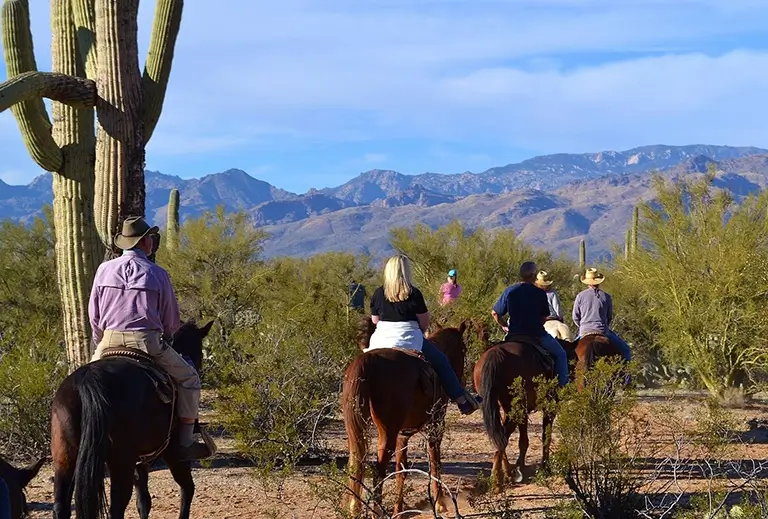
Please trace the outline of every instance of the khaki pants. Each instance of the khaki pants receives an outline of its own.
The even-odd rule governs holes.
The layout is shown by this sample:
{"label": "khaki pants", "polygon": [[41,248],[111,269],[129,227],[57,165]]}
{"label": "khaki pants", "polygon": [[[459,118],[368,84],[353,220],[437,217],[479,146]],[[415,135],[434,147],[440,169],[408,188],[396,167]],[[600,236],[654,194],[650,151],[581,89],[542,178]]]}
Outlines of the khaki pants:
{"label": "khaki pants", "polygon": [[572,336],[570,328],[564,323],[560,321],[556,320],[549,320],[544,323],[544,327],[548,334],[557,339],[562,339],[571,342],[572,340]]}
{"label": "khaki pants", "polygon": [[119,346],[141,350],[153,357],[156,363],[162,368],[175,380],[178,390],[178,396],[177,415],[181,418],[194,419],[198,418],[201,384],[197,371],[185,361],[182,356],[161,339],[160,331],[151,330],[141,331],[123,331],[105,330],[101,341],[97,347],[91,361],[99,360],[104,349]]}

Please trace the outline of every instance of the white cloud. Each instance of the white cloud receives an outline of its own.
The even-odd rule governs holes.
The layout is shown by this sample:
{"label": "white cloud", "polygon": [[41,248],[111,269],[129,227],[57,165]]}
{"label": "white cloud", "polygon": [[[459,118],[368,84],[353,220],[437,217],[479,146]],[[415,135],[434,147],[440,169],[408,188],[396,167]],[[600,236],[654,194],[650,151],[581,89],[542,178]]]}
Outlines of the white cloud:
{"label": "white cloud", "polygon": [[[264,149],[276,142],[341,142],[406,138],[492,142],[541,151],[591,151],[660,142],[678,144],[694,142],[768,145],[762,123],[768,116],[764,95],[768,86],[768,51],[749,51],[732,42],[745,35],[765,34],[768,27],[768,1],[746,0],[372,0],[363,3],[350,0],[219,0],[215,9],[203,2],[187,2],[164,113],[147,153],[150,165],[153,157]],[[46,2],[33,2],[32,23],[40,68],[49,67],[50,32]],[[32,167],[17,136],[7,137],[7,128],[17,131],[10,113],[0,114],[0,149],[13,168]],[[141,51],[146,50],[155,2],[143,2],[140,17]]]}

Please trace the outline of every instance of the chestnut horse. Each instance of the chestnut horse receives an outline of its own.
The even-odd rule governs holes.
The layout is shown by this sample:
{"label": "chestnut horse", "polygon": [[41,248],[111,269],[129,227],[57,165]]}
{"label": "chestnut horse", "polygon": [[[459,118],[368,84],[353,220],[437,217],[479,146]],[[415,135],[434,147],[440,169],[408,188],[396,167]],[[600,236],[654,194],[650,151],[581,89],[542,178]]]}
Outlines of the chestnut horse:
{"label": "chestnut horse", "polygon": [[601,333],[589,333],[579,339],[575,346],[575,352],[578,359],[576,370],[576,376],[577,390],[581,391],[584,388],[586,372],[593,367],[596,361],[600,358],[622,357],[621,350],[605,335]]}
{"label": "chestnut horse", "polygon": [[[360,353],[345,371],[342,398],[343,413],[348,440],[350,484],[349,510],[354,517],[361,516],[364,461],[368,450],[367,427],[372,420],[378,431],[378,452],[373,481],[374,504],[381,508],[381,488],[391,456],[396,453],[396,477],[394,515],[403,511],[403,489],[407,459],[407,444],[411,436],[424,429],[427,433],[431,483],[431,495],[436,501],[439,510],[445,510],[444,497],[439,480],[441,469],[440,452],[448,397],[441,388],[435,375],[424,361],[413,354],[399,349],[382,348]],[[463,338],[468,323],[464,322],[457,328],[438,328],[429,338],[448,358],[459,380],[464,383],[464,363],[466,348]],[[361,321],[360,349],[367,348],[375,326],[368,316]]]}
{"label": "chestnut horse", "polygon": [[[505,477],[519,484],[524,478],[525,458],[529,444],[528,431],[528,414],[537,410],[537,389],[534,380],[540,376],[550,379],[555,378],[554,373],[549,371],[534,346],[517,342],[501,342],[489,344],[474,366],[474,383],[482,398],[482,408],[485,430],[496,450],[494,456],[491,477],[494,491],[500,492],[503,487]],[[544,411],[543,416],[543,441],[542,468],[548,464],[551,436],[551,427],[554,420],[554,413]],[[518,377],[522,379],[525,396],[525,409],[513,411],[522,411],[521,416],[513,413],[512,406],[513,397],[509,388]],[[514,474],[506,453],[509,438],[517,427],[519,434],[519,452]],[[565,340],[557,339],[568,355],[570,371],[573,378],[573,369],[570,361],[576,359],[573,344]],[[509,415],[515,414],[521,419],[516,421]]]}
{"label": "chestnut horse", "polygon": [[[137,508],[141,519],[148,519],[151,504],[148,483],[148,465],[139,462],[144,455],[161,450],[157,455],[165,460],[174,479],[181,488],[180,519],[188,519],[194,490],[190,462],[180,462],[174,458],[176,442],[175,426],[178,422],[171,403],[161,400],[154,378],[143,364],[131,358],[111,356],[81,366],[65,379],[55,394],[52,409],[51,448],[54,467],[54,519],[68,519],[71,515],[71,501],[74,492],[77,519],[97,519],[106,514],[105,465],[109,467],[111,485],[109,519],[123,519],[135,483],[137,494]],[[193,323],[184,323],[174,335],[173,348],[190,360],[200,373],[202,360],[202,342],[212,326],[212,321],[200,329]],[[170,443],[165,445],[170,430]]]}

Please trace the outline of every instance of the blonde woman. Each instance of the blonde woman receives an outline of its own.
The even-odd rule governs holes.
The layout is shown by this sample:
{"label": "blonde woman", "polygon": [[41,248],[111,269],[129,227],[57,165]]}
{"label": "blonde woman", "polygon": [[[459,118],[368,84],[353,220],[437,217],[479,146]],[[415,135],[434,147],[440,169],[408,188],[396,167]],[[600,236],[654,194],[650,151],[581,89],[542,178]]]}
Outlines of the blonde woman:
{"label": "blonde woman", "polygon": [[412,284],[410,261],[404,255],[395,255],[387,261],[384,271],[384,284],[373,292],[370,302],[371,316],[376,328],[370,340],[369,349],[398,347],[421,351],[428,362],[432,365],[449,397],[456,403],[463,414],[470,414],[478,408],[478,399],[465,391],[445,355],[423,336],[430,324],[430,317],[422,292]]}

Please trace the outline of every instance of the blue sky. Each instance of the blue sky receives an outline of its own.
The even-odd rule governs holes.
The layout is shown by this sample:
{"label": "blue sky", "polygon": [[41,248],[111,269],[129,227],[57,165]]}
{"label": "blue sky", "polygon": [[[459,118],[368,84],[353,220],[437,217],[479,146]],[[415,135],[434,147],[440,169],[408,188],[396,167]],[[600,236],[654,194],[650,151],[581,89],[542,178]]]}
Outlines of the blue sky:
{"label": "blue sky", "polygon": [[[238,167],[261,179],[296,192],[339,184],[371,168],[395,169],[404,173],[480,171],[540,154],[625,149],[644,144],[718,144],[768,146],[768,0],[365,0],[221,0],[187,2],[163,116],[147,150],[147,168],[187,178]],[[10,112],[0,113],[0,179],[12,184],[26,183],[42,172],[27,155]],[[32,0],[32,25],[39,68],[50,69],[49,1]],[[146,54],[155,1],[143,0],[140,15],[140,51]]]}

